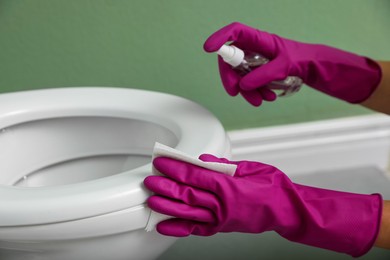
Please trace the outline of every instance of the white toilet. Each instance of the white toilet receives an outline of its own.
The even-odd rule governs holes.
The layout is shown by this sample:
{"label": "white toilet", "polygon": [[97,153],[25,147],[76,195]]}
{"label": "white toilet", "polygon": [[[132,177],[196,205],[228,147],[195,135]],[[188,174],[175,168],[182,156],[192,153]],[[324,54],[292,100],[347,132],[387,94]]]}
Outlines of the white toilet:
{"label": "white toilet", "polygon": [[154,259],[174,243],[175,239],[144,230],[151,212],[144,204],[150,194],[143,186],[143,179],[151,173],[151,152],[156,141],[195,156],[205,152],[228,157],[230,148],[226,134],[220,122],[204,108],[186,99],[162,93],[131,89],[92,87],[75,87],[17,92],[0,95],[0,259],[11,260],[17,259],[40,260],[105,260]]}

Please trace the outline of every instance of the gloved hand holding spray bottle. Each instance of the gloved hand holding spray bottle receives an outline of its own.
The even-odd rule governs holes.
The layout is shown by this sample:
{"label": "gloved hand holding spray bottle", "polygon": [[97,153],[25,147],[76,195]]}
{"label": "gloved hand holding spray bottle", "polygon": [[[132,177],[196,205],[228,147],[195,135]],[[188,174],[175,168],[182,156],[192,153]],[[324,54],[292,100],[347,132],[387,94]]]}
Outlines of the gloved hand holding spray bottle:
{"label": "gloved hand holding spray bottle", "polygon": [[[222,58],[225,62],[229,64],[242,76],[244,76],[248,73],[260,66],[267,64],[269,60],[260,54],[252,51],[244,51],[233,45],[223,45],[217,52]],[[302,79],[293,76],[289,76],[283,80],[273,81],[266,86],[265,87],[277,93],[278,97],[284,97],[289,96],[299,91],[302,85]]]}
{"label": "gloved hand holding spray bottle", "polygon": [[[381,80],[381,68],[374,60],[329,46],[318,44],[303,43],[288,39],[253,28],[240,23],[233,23],[222,28],[210,36],[204,44],[204,51],[212,53],[219,52],[218,62],[221,81],[227,93],[232,96],[240,94],[253,106],[260,106],[263,101],[274,101],[278,96],[272,91],[279,88],[285,89],[278,95],[281,96],[296,93],[299,89],[302,82],[312,88],[328,95],[354,104],[363,102],[374,92]],[[223,46],[231,41],[234,47],[228,48]],[[238,49],[244,50],[248,54],[244,53]]]}

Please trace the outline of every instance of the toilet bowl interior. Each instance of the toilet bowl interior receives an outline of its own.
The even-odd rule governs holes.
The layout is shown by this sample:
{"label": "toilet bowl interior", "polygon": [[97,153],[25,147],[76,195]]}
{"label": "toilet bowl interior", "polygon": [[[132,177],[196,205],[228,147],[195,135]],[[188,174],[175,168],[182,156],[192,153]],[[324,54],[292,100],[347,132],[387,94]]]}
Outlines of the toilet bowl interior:
{"label": "toilet bowl interior", "polygon": [[170,130],[160,125],[148,121],[129,118],[98,116],[67,116],[69,117],[50,118],[26,122],[4,128],[0,130],[0,176],[0,184],[13,186],[34,187],[64,185],[94,180],[121,173],[141,166],[150,163],[154,143],[158,142],[174,147],[178,142],[178,137]]}

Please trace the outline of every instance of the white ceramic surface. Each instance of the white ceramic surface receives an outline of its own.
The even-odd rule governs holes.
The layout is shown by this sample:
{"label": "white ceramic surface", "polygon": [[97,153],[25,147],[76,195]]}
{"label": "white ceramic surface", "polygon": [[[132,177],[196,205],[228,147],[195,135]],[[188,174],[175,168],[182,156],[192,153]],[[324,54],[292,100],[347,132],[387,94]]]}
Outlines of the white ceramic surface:
{"label": "white ceramic surface", "polygon": [[144,204],[150,193],[142,186],[142,181],[151,171],[151,152],[156,141],[175,148],[193,156],[206,152],[221,156],[228,156],[230,148],[226,134],[220,122],[204,108],[186,99],[166,94],[141,90],[97,87],[76,87],[68,88],[27,91],[0,95],[0,259],[17,259],[70,260],[93,259],[97,260],[116,259],[154,259],[173,243],[175,239],[144,231],[150,211]]}

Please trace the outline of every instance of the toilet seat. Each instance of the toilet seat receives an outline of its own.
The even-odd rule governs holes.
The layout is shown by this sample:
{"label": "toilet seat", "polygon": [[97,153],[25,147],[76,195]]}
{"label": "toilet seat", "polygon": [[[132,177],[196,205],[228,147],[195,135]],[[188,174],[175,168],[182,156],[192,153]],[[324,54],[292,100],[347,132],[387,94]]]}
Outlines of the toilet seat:
{"label": "toilet seat", "polygon": [[[230,147],[221,147],[221,144],[227,144],[225,130],[215,117],[202,107],[188,100],[167,94],[133,89],[129,89],[94,87],[84,87],[82,88],[66,88],[28,91],[0,95],[0,129],[11,129],[15,126],[29,122],[35,122],[48,119],[76,117],[104,117],[137,120],[157,125],[167,129],[178,139],[175,148],[193,156],[209,152],[222,156]],[[151,173],[151,164],[149,163],[135,169],[99,179],[72,184],[49,187],[29,188],[0,185],[0,227],[8,227],[51,224],[91,218],[139,207],[143,205],[148,195],[142,184],[143,179]],[[5,130],[0,136],[7,134]],[[14,163],[23,163],[16,160]]]}

